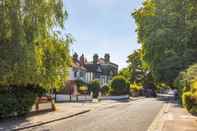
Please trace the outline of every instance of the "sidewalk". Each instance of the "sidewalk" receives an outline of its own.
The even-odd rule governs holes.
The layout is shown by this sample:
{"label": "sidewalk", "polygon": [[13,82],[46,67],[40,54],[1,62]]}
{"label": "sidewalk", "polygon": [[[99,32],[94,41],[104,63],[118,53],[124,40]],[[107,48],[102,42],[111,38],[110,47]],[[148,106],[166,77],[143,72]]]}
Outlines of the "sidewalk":
{"label": "sidewalk", "polygon": [[[22,129],[24,128],[37,126],[48,123],[63,119],[64,119],[77,115],[85,113],[90,111],[90,109],[88,108],[80,107],[82,108],[75,107],[69,104],[56,104],[57,110],[53,112],[54,111],[46,110],[42,110],[38,112],[32,112],[25,118],[15,118],[2,121],[0,121],[0,131],[6,131]],[[50,103],[49,105],[46,104],[41,106],[41,109],[47,109],[47,107],[50,107]]]}
{"label": "sidewalk", "polygon": [[164,116],[164,123],[162,129],[162,131],[197,131],[197,117],[193,116],[187,112],[184,108],[179,107],[177,104],[173,104],[171,103],[169,107],[168,111]]}
{"label": "sidewalk", "polygon": [[[19,118],[0,121],[0,131],[7,131],[14,130],[23,129],[27,128],[41,125],[64,119],[68,118],[85,113],[86,113],[93,110],[98,110],[115,106],[124,103],[115,101],[108,100],[104,101],[98,102],[77,103],[56,103],[56,108],[58,109],[54,112],[53,112],[47,110],[39,112],[33,112],[29,114],[26,118]],[[40,104],[40,109],[48,109],[50,108],[50,104],[42,104],[41,106]],[[132,98],[129,100],[134,101],[142,98]]]}
{"label": "sidewalk", "polygon": [[197,131],[197,117],[195,116],[193,116],[189,113],[183,108],[181,107],[177,104],[173,102],[169,103],[166,103],[158,115],[155,119],[155,120],[152,124],[148,131]]}

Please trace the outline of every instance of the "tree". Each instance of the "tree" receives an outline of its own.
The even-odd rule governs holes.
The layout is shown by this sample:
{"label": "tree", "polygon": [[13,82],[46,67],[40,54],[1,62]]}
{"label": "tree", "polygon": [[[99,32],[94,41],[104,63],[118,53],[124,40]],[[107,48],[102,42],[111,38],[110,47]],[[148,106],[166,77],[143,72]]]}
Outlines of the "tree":
{"label": "tree", "polygon": [[172,84],[175,79],[181,71],[185,69],[190,65],[196,62],[197,52],[197,44],[196,46],[197,39],[196,34],[197,36],[197,0],[185,0],[181,1],[177,0],[148,0],[144,2],[143,7],[142,7],[134,12],[133,15],[137,24],[138,39],[142,46],[142,55],[145,65],[149,68],[152,73],[154,78],[158,81],[170,84]]}
{"label": "tree", "polygon": [[18,85],[18,86],[31,84],[34,85],[39,85],[48,89],[53,88],[61,87],[66,78],[67,74],[67,66],[70,61],[69,51],[69,47],[70,39],[67,39],[67,37],[59,37],[62,36],[53,30],[59,28],[60,30],[64,28],[64,23],[67,13],[63,7],[63,0],[52,0],[48,1],[44,0],[4,0],[0,2],[0,85]]}
{"label": "tree", "polygon": [[131,77],[131,73],[129,67],[128,67],[121,69],[118,74],[118,75],[123,76],[129,81],[130,81]]}
{"label": "tree", "polygon": [[128,67],[130,75],[130,82],[134,84],[135,83],[142,84],[140,85],[147,86],[145,85],[152,83],[150,84],[154,84],[155,82],[155,80],[153,79],[151,71],[144,65],[142,58],[142,50],[140,49],[138,49],[128,56],[128,60],[127,62],[129,63]]}
{"label": "tree", "polygon": [[40,94],[38,90],[41,88],[45,88],[48,92],[55,88],[60,88],[64,83],[66,79],[67,75],[68,66],[70,62],[69,45],[72,41],[68,35],[64,36],[61,32],[64,28],[64,22],[67,17],[67,13],[63,7],[63,0],[0,0],[0,99],[1,97],[0,106],[0,118],[26,114],[31,109],[36,97]]}
{"label": "tree", "polygon": [[128,56],[128,61],[127,61],[129,64],[128,68],[129,68],[131,75],[130,73],[131,78],[130,76],[130,81],[133,83],[137,82],[138,83],[143,81],[145,73],[144,66],[143,68],[141,57],[141,49],[139,49],[133,52],[133,53]]}

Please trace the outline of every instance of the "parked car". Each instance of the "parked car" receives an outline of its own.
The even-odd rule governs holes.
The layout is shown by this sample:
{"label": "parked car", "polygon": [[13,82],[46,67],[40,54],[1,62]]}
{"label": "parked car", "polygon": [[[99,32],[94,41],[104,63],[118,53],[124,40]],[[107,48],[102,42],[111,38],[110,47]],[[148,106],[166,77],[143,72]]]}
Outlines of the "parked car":
{"label": "parked car", "polygon": [[143,95],[147,97],[157,97],[157,94],[155,90],[155,85],[153,84],[147,84],[147,85],[143,87],[142,92]]}

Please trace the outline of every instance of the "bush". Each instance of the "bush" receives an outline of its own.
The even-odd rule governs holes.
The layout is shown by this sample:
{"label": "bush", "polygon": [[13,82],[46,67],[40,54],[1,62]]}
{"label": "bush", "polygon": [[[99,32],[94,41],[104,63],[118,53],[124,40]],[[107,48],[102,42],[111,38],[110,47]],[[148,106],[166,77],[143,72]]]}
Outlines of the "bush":
{"label": "bush", "polygon": [[184,94],[183,92],[182,99],[182,103],[185,108],[189,111],[192,109],[192,101],[191,96],[192,98],[192,93],[190,92],[185,92]]}
{"label": "bush", "polygon": [[88,92],[87,83],[86,83],[81,80],[76,80],[77,89],[80,94],[86,94]]}
{"label": "bush", "polygon": [[196,115],[197,111],[197,105],[196,105],[192,106],[192,107],[190,111],[190,113],[192,113]]}
{"label": "bush", "polygon": [[90,82],[89,87],[89,91],[92,92],[93,92],[93,98],[97,98],[99,94],[100,88],[100,82],[98,80],[94,80]]}
{"label": "bush", "polygon": [[188,111],[192,112],[197,111],[196,109],[197,105],[196,107],[197,101],[197,64],[194,64],[184,71],[180,73],[175,82],[175,86],[176,86],[179,92],[179,101],[181,97],[182,98],[180,102]]}
{"label": "bush", "polygon": [[129,94],[129,82],[122,76],[116,76],[112,79],[110,93],[112,95],[122,95]]}
{"label": "bush", "polygon": [[31,109],[34,103],[37,96],[42,94],[44,90],[31,87],[0,87],[0,118],[3,118],[17,116],[21,116],[27,114]]}
{"label": "bush", "polygon": [[110,87],[106,85],[101,88],[101,92],[103,95],[107,95],[109,93]]}
{"label": "bush", "polygon": [[142,86],[136,83],[132,84],[131,83],[130,87],[132,91],[136,92],[140,92],[142,90]]}

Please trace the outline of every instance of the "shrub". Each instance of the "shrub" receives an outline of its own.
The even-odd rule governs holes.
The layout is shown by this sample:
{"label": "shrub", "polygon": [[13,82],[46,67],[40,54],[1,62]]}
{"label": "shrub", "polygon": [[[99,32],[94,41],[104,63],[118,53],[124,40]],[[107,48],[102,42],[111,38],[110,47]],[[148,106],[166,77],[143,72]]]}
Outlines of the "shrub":
{"label": "shrub", "polygon": [[[177,87],[179,94],[179,100],[181,100],[180,103],[189,110],[191,109],[189,108],[193,108],[193,112],[194,110],[193,106],[196,106],[197,98],[197,94],[196,96],[197,90],[197,64],[194,64],[184,71],[180,73],[175,82],[175,86]],[[190,96],[190,93],[192,97],[191,101],[190,100],[188,97],[189,94]],[[189,103],[187,102],[192,102],[190,103]],[[180,99],[181,98],[183,99]]]}
{"label": "shrub", "polygon": [[192,106],[191,110],[190,108],[190,113],[194,113],[196,116],[197,110],[197,105],[193,105],[195,106]]}
{"label": "shrub", "polygon": [[191,85],[191,91],[192,93],[196,93],[197,91],[197,81],[193,81]]}
{"label": "shrub", "polygon": [[87,83],[86,83],[81,80],[76,80],[77,89],[80,94],[86,94],[88,92]]}
{"label": "shrub", "polygon": [[31,109],[35,101],[36,97],[36,96],[41,95],[42,91],[45,91],[41,89],[37,89],[32,87],[16,87],[12,86],[14,87],[1,87],[0,90],[0,118],[3,118],[17,116],[21,116],[27,114]]}
{"label": "shrub", "polygon": [[89,91],[92,92],[93,92],[93,98],[97,98],[99,94],[100,88],[100,82],[98,80],[94,80],[90,82],[89,87]]}
{"label": "shrub", "polygon": [[182,103],[185,108],[189,111],[192,109],[192,101],[191,96],[192,98],[192,93],[190,92],[185,92],[184,94],[183,92],[182,99]]}
{"label": "shrub", "polygon": [[[196,86],[195,86],[194,85],[192,86],[192,97],[191,98],[192,99],[192,108],[190,110],[191,113],[195,113],[196,114],[197,113],[197,89],[196,89]],[[196,82],[195,82],[196,83]],[[195,85],[196,85],[196,84]]]}
{"label": "shrub", "polygon": [[140,84],[134,83],[135,84],[131,84],[130,87],[132,91],[136,92],[140,92],[142,90],[142,86]]}
{"label": "shrub", "polygon": [[127,80],[122,76],[116,76],[112,79],[111,84],[110,94],[113,95],[122,95],[129,94],[129,84]]}
{"label": "shrub", "polygon": [[103,95],[107,95],[109,93],[110,87],[106,85],[101,88],[101,92]]}
{"label": "shrub", "polygon": [[78,92],[81,94],[88,94],[88,87],[86,86],[81,86],[78,88]]}

